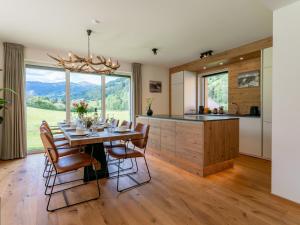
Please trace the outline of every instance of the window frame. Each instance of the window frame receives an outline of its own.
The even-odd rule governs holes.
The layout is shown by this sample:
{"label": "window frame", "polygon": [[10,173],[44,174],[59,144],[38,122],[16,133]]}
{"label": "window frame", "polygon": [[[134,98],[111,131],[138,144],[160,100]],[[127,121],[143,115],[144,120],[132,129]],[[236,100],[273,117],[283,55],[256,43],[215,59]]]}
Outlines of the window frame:
{"label": "window frame", "polygon": [[[109,75],[104,74],[90,73],[88,74],[94,75],[101,76],[101,82],[102,88],[101,101],[102,103],[101,108],[102,114],[106,119],[106,95],[105,80],[106,76],[119,77],[125,77],[129,79],[129,97],[130,101],[129,108],[129,115],[130,121],[132,121],[134,112],[133,111],[133,94],[132,75],[127,73],[122,74],[124,73],[108,74]],[[38,69],[53,70],[63,72],[65,72],[66,85],[65,89],[66,105],[66,120],[70,121],[71,117],[71,105],[70,88],[71,72],[58,67],[46,65],[42,65],[31,63],[25,63],[25,69],[27,68]],[[24,80],[26,86],[26,73],[25,75],[25,79]],[[75,73],[80,73],[85,74],[87,73],[77,72]]]}

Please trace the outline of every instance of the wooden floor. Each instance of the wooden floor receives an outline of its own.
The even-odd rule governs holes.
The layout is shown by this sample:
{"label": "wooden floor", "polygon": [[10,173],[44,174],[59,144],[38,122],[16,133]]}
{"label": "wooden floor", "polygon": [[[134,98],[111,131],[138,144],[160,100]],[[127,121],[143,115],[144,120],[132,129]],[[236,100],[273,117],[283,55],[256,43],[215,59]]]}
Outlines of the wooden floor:
{"label": "wooden floor", "polygon": [[[4,162],[0,163],[1,225],[30,225],[44,225],[48,224],[71,225],[92,225],[96,224],[127,225],[166,224],[166,225],[183,224],[190,225],[194,224],[209,225],[260,225],[264,224],[273,225],[289,224],[293,225],[300,224],[300,206],[274,196],[270,195],[270,162],[245,156],[238,157],[234,168],[205,178],[198,177],[152,157],[148,157],[153,179],[149,184],[122,194],[116,193],[116,180],[101,180],[101,199],[48,214],[45,209],[47,200],[43,193],[44,185],[41,173],[43,166],[43,155],[30,155],[26,159]],[[95,194],[95,181],[90,184],[65,193],[69,202]],[[54,206],[63,205],[63,195],[58,194],[54,199]],[[125,177],[121,184],[129,184]]]}

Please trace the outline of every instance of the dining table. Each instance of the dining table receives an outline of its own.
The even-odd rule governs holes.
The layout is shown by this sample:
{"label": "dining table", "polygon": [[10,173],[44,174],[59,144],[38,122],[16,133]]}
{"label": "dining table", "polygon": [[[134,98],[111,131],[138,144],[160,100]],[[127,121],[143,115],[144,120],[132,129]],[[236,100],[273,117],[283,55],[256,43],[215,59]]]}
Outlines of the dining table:
{"label": "dining table", "polygon": [[[141,132],[137,132],[133,130],[121,131],[117,129],[110,129],[106,128],[101,131],[93,132],[88,130],[87,134],[83,135],[76,135],[76,129],[72,128],[69,124],[59,123],[59,127],[68,141],[70,147],[79,147],[83,149],[87,153],[92,155],[99,163],[100,167],[97,171],[98,178],[102,178],[109,177],[109,173],[106,156],[103,143],[106,142],[117,141],[121,140],[126,141],[136,139],[141,139],[143,136]],[[95,174],[92,167],[90,166],[84,168],[84,181],[96,180]]]}

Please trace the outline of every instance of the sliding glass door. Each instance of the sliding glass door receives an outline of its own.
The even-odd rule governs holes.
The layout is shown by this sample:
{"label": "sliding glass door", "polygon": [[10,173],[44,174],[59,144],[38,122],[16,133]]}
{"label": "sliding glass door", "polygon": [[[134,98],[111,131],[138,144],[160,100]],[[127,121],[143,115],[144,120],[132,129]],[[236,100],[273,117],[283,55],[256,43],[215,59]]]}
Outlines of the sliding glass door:
{"label": "sliding glass door", "polygon": [[27,142],[29,152],[43,149],[42,144],[40,140],[39,129],[42,120],[46,120],[51,125],[57,125],[57,122],[62,121],[72,116],[74,110],[72,106],[73,102],[85,101],[89,103],[88,113],[92,114],[97,109],[99,115],[106,117],[113,117],[120,120],[131,120],[131,81],[130,76],[112,75],[104,75],[77,73],[72,73],[53,68],[32,66],[26,66],[26,95],[27,117]]}
{"label": "sliding glass door", "polygon": [[27,122],[27,148],[29,152],[42,149],[42,143],[40,139],[39,132],[39,127],[42,120],[46,120],[52,125],[56,125],[58,121],[63,121],[66,117],[66,93],[65,89],[66,85],[66,76],[64,71],[61,71],[47,68],[31,67],[26,67],[26,90]]}

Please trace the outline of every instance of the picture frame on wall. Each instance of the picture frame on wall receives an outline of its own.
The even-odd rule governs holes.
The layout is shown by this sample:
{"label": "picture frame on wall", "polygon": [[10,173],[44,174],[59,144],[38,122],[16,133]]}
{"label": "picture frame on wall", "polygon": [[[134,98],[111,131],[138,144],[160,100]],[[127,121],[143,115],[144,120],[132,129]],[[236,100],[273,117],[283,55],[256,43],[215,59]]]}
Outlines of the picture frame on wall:
{"label": "picture frame on wall", "polygon": [[256,71],[251,71],[240,73],[238,74],[237,81],[238,88],[244,88],[259,87],[260,85],[260,71],[258,70],[254,70]]}
{"label": "picture frame on wall", "polygon": [[150,81],[149,83],[149,87],[150,93],[161,93],[162,91],[162,82],[160,81]]}

